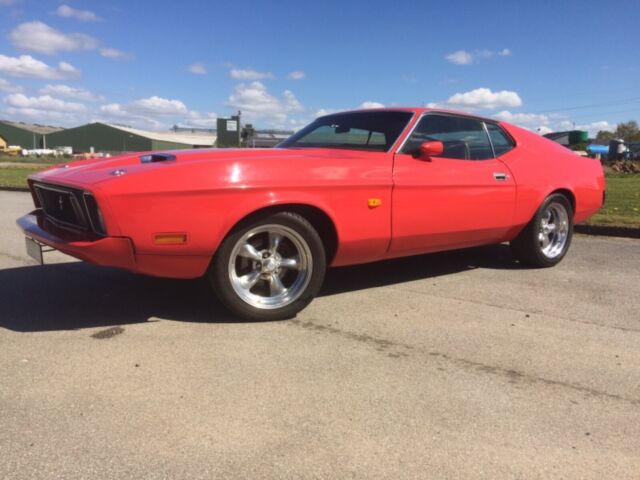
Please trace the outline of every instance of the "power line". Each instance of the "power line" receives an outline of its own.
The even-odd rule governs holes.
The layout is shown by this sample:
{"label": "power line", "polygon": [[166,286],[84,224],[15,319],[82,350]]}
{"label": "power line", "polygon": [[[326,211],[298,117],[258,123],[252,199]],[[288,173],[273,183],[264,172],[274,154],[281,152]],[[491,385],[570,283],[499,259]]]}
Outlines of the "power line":
{"label": "power line", "polygon": [[560,108],[552,109],[534,110],[529,113],[543,113],[556,112],[577,110],[581,109],[590,108],[594,108],[604,106],[609,106],[618,104],[622,104],[635,103],[640,102],[640,97],[632,97],[630,98],[617,100],[600,103],[591,104],[575,106]]}
{"label": "power line", "polygon": [[620,110],[616,111],[602,112],[594,114],[586,114],[575,116],[569,117],[572,119],[587,118],[589,117],[593,118],[595,114],[596,115],[607,115],[624,113],[635,112],[640,112],[640,105],[639,107],[632,109]]}

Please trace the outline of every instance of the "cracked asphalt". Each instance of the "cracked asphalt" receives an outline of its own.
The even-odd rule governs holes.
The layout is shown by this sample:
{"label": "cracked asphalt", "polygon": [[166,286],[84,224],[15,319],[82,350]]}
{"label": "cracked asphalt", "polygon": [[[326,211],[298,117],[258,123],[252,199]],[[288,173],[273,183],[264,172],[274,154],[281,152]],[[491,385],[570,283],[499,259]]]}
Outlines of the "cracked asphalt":
{"label": "cracked asphalt", "polygon": [[32,208],[28,194],[0,191],[0,389],[0,479],[215,478],[592,478],[639,479],[640,475],[640,240],[575,235],[571,252],[557,268],[540,270],[522,269],[511,261],[507,246],[502,245],[331,270],[321,296],[293,320],[264,323],[237,323],[214,301],[205,282],[155,279],[83,264],[58,253],[48,254],[49,265],[36,266],[27,258],[15,218]]}

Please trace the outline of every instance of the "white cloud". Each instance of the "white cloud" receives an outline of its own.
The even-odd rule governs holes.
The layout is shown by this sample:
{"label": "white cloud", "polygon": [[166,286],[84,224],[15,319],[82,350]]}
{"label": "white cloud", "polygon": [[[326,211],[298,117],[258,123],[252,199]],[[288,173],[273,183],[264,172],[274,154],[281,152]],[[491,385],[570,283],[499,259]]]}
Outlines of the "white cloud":
{"label": "white cloud", "polygon": [[202,113],[197,111],[189,111],[182,125],[184,125],[202,128],[215,128],[217,125],[217,114],[213,112],[206,112]]}
{"label": "white cloud", "polygon": [[2,113],[10,117],[12,120],[37,123],[47,123],[59,126],[76,126],[87,122],[88,118],[85,113],[80,113],[52,110],[46,110],[30,108],[18,108],[10,107],[5,109]]}
{"label": "white cloud", "polygon": [[228,98],[227,104],[235,109],[241,110],[243,115],[253,121],[262,119],[268,121],[272,126],[279,127],[283,127],[286,123],[289,114],[304,111],[304,109],[293,93],[289,90],[285,90],[280,98],[274,96],[268,93],[266,86],[260,82],[255,81],[248,84],[242,83],[236,86],[233,93]]}
{"label": "white cloud", "polygon": [[489,58],[493,56],[495,54],[491,50],[483,49],[479,50],[476,50],[474,55],[477,60],[477,58],[484,59]]}
{"label": "white cloud", "polygon": [[124,108],[120,104],[116,103],[110,103],[112,104],[107,104],[100,106],[100,111],[110,114],[116,115],[125,114],[126,114],[126,112]]}
{"label": "white cloud", "polygon": [[538,127],[534,130],[540,135],[545,135],[554,131],[553,129],[547,126],[543,125],[542,125]]}
{"label": "white cloud", "polygon": [[99,110],[100,114],[97,120],[109,123],[120,123],[133,126],[140,128],[146,128],[159,129],[164,125],[152,117],[132,112],[127,106],[116,103],[102,105]]}
{"label": "white cloud", "polygon": [[465,50],[459,50],[445,56],[446,59],[452,63],[459,65],[467,65],[473,63],[473,55]]}
{"label": "white cloud", "polygon": [[328,115],[341,111],[337,109],[332,109],[322,108],[318,110],[314,114],[316,118]]}
{"label": "white cloud", "polygon": [[508,122],[538,133],[542,135],[556,131],[581,130],[585,130],[589,132],[589,136],[593,137],[601,130],[614,131],[617,125],[604,121],[597,121],[586,124],[577,124],[569,118],[565,116],[554,114],[522,113],[513,113],[507,110],[503,110],[492,116],[499,120]]}
{"label": "white cloud", "polygon": [[197,62],[188,66],[188,71],[191,73],[199,75],[206,75],[207,73],[207,69],[206,67],[203,63]]}
{"label": "white cloud", "polygon": [[152,97],[144,98],[133,101],[130,105],[130,110],[138,113],[156,115],[177,115],[186,114],[188,110],[186,106],[182,101],[167,99],[153,95]]}
{"label": "white cloud", "polygon": [[57,68],[49,65],[28,55],[21,55],[18,57],[11,57],[0,54],[0,72],[16,77],[27,78],[54,79],[72,78],[79,75],[80,71],[71,65],[65,62],[59,62]]}
{"label": "white cloud", "polygon": [[595,137],[599,131],[603,131],[601,130],[612,132],[616,130],[617,124],[611,124],[607,121],[596,121],[588,124],[576,125],[575,129],[588,131],[590,137]]}
{"label": "white cloud", "polygon": [[87,22],[92,22],[100,20],[98,16],[94,12],[86,10],[81,10],[75,9],[65,4],[61,4],[54,13],[57,15],[64,18],[73,18],[80,21]]}
{"label": "white cloud", "polygon": [[503,110],[492,116],[500,120],[523,126],[544,125],[549,125],[550,121],[548,116],[543,114],[525,113],[513,113],[507,110]]}
{"label": "white cloud", "polygon": [[94,101],[105,100],[102,96],[93,94],[93,93],[85,89],[77,88],[62,84],[51,85],[53,84],[48,84],[39,90],[39,93],[45,95],[52,95],[84,101]]}
{"label": "white cloud", "polygon": [[131,58],[131,55],[118,49],[107,47],[100,47],[100,42],[95,38],[89,35],[82,33],[65,33],[55,29],[44,23],[39,21],[33,21],[20,24],[9,35],[12,42],[18,49],[38,52],[45,54],[53,54],[63,51],[71,52],[85,50],[94,50],[98,49],[101,56],[113,59],[124,59]]}
{"label": "white cloud", "polygon": [[471,52],[464,50],[460,50],[446,55],[445,59],[457,65],[469,65],[477,62],[481,60],[488,59],[496,55],[504,57],[511,55],[511,51],[507,48],[504,48],[497,52],[487,49],[478,49]]}
{"label": "white cloud", "polygon": [[72,33],[66,34],[55,29],[39,21],[33,21],[20,24],[9,35],[12,42],[18,49],[32,51],[47,54],[51,54],[61,51],[67,51],[90,50],[97,48],[99,42],[94,38],[88,35],[81,33]]}
{"label": "white cloud", "polygon": [[79,75],[80,71],[70,64],[66,62],[59,62],[58,67],[58,68],[65,78],[68,77],[73,77]]}
{"label": "white cloud", "polygon": [[0,91],[7,93],[19,93],[23,91],[23,89],[21,86],[10,83],[10,82],[3,78],[0,78]]}
{"label": "white cloud", "polygon": [[44,95],[37,97],[29,97],[20,93],[8,95],[4,100],[9,106],[17,108],[28,108],[61,111],[82,111],[86,110],[86,106],[80,103],[68,102],[54,98],[49,95]]}
{"label": "white cloud", "polygon": [[175,124],[196,127],[215,128],[217,115],[212,112],[201,112],[189,110],[182,101],[163,98],[156,96],[136,100],[128,104],[111,103],[103,105],[99,108],[100,114],[99,120],[114,123],[122,123],[140,128],[163,129]]}
{"label": "white cloud", "polygon": [[383,108],[385,105],[382,103],[374,101],[365,101],[358,107],[361,109],[368,109]]}
{"label": "white cloud", "polygon": [[534,131],[542,135],[555,131],[554,125],[550,116],[544,114],[528,113],[513,113],[507,110],[503,110],[492,116],[499,120],[511,123],[517,125],[526,129]]}
{"label": "white cloud", "polygon": [[478,88],[471,91],[462,93],[456,93],[447,100],[447,104],[457,107],[480,109],[492,109],[504,107],[512,108],[517,107],[522,105],[522,100],[516,92],[505,90],[494,92],[487,88]]}
{"label": "white cloud", "polygon": [[128,53],[114,48],[106,47],[102,47],[99,51],[101,56],[115,60],[124,60],[132,58],[132,55]]}
{"label": "white cloud", "polygon": [[287,78],[291,80],[301,80],[305,78],[306,76],[305,72],[303,71],[296,70],[291,72],[287,75]]}
{"label": "white cloud", "polygon": [[269,72],[262,72],[251,69],[242,69],[232,68],[230,72],[231,78],[238,80],[250,81],[266,79],[271,79],[275,78],[273,74]]}

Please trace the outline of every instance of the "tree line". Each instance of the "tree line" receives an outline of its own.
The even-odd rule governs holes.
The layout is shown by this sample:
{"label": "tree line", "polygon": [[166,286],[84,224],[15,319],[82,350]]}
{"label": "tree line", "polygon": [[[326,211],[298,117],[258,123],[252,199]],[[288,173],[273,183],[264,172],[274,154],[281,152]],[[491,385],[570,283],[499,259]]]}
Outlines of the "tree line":
{"label": "tree line", "polygon": [[599,131],[595,139],[597,144],[608,144],[610,140],[617,139],[623,139],[626,143],[635,142],[640,142],[640,129],[637,122],[632,120],[627,122],[622,122],[618,124],[616,130],[612,132],[603,130]]}

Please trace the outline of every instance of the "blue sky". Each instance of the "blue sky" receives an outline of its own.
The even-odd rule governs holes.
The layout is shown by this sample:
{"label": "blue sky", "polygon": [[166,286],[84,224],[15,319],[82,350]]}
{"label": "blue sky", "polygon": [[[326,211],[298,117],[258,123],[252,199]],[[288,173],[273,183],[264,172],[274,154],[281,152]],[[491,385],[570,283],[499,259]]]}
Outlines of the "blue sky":
{"label": "blue sky", "polygon": [[639,1],[482,1],[346,1],[338,2],[248,1],[243,2],[139,0],[113,1],[0,0],[0,118],[67,126],[98,120],[160,131],[174,125],[215,126],[215,116],[227,116],[241,108],[244,120],[261,127],[298,128],[322,113],[365,106],[435,105],[492,116],[543,132],[570,128],[613,129],[617,122],[640,118],[640,50],[636,47],[640,5]]}

